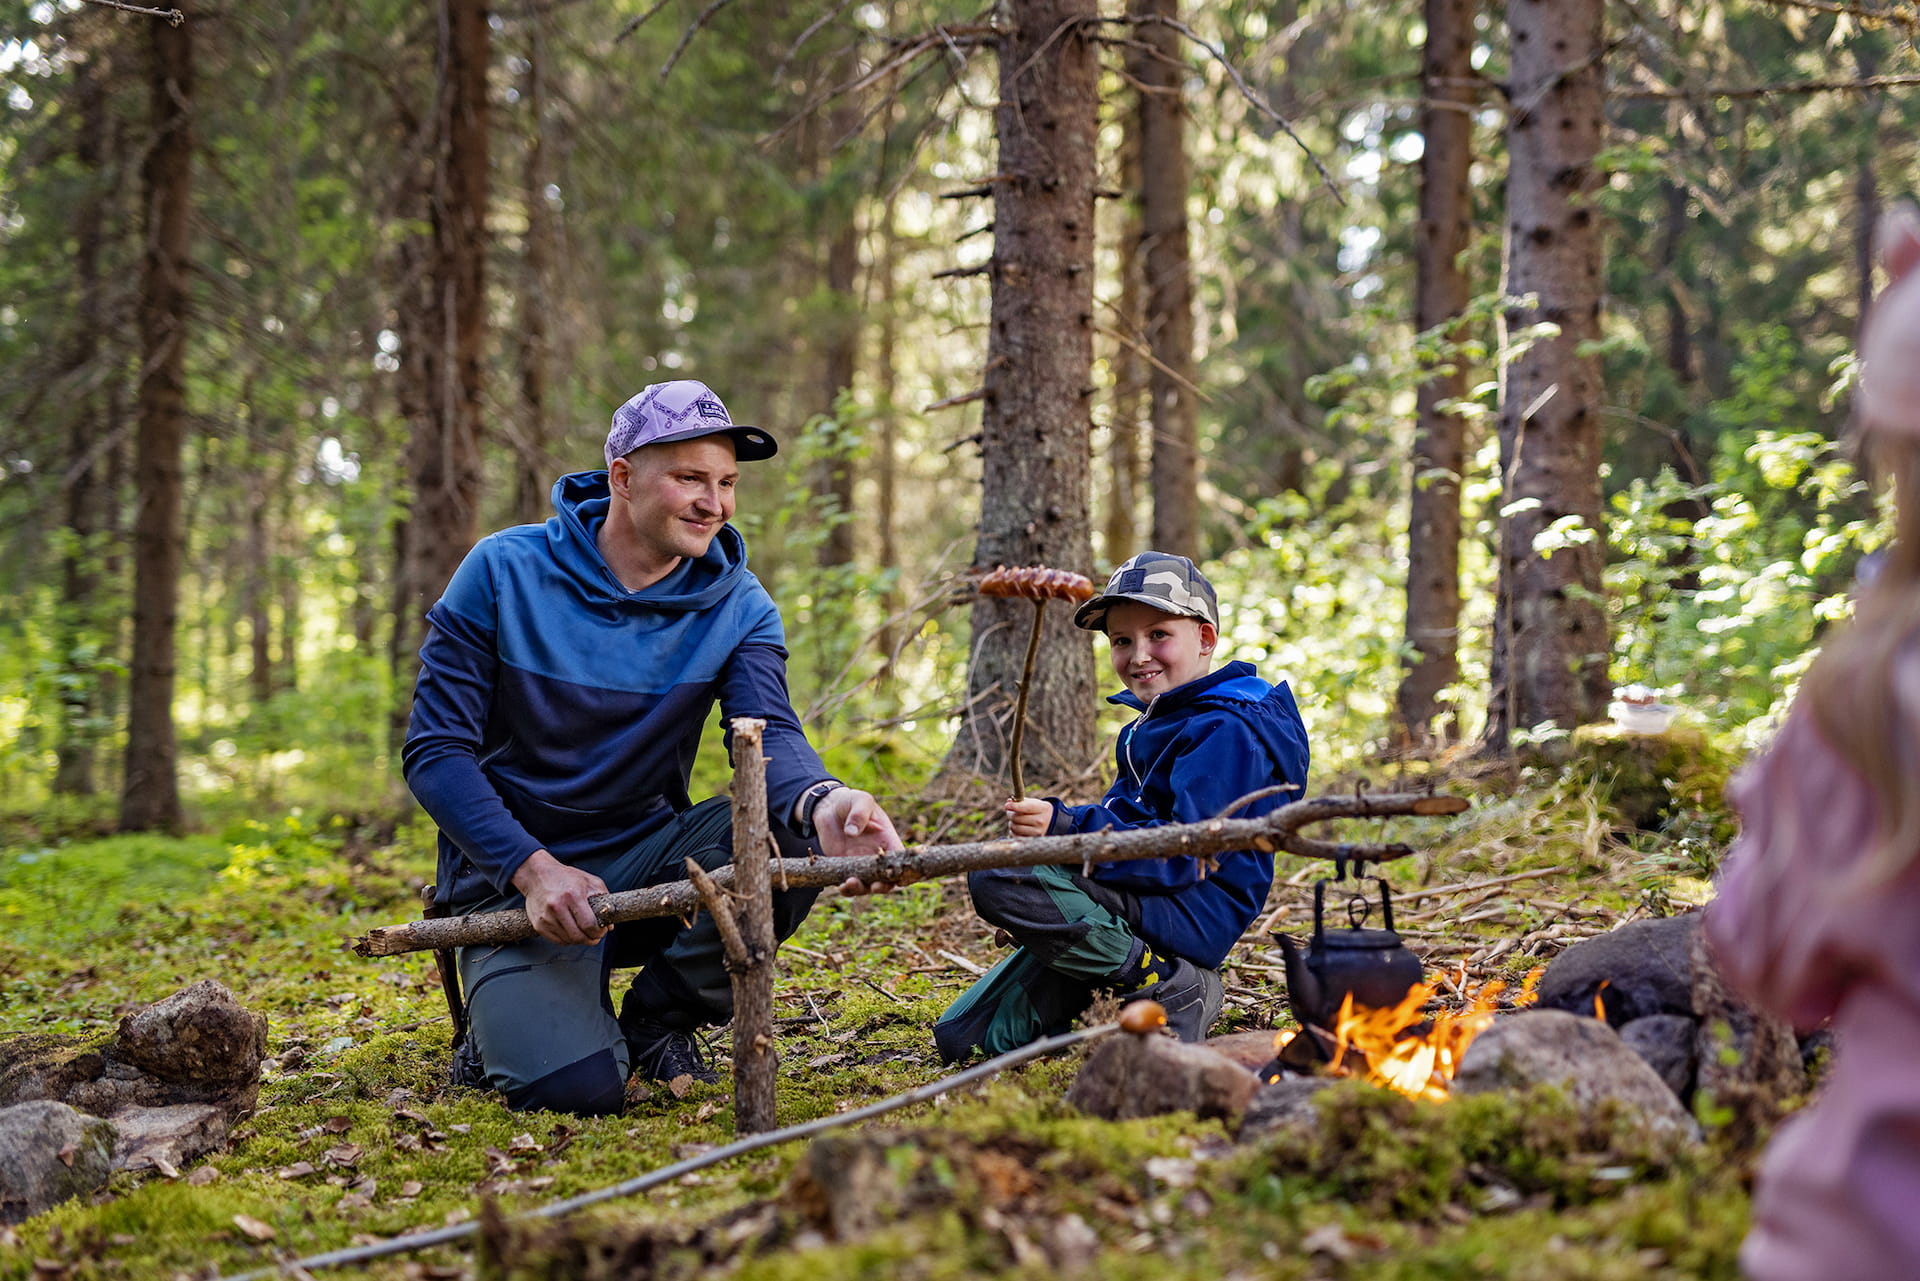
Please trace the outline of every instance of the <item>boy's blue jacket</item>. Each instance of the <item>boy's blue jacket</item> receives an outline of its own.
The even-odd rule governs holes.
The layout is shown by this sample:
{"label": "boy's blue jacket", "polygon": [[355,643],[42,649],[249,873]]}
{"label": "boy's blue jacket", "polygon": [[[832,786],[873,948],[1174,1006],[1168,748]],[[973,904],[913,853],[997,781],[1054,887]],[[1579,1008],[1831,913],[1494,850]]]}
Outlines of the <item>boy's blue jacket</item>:
{"label": "boy's blue jacket", "polygon": [[[1303,796],[1310,755],[1303,723],[1287,683],[1270,685],[1246,662],[1235,662],[1145,703],[1126,691],[1107,700],[1142,713],[1119,734],[1116,750],[1118,777],[1099,805],[1069,806],[1054,799],[1053,835],[1136,828],[1209,820],[1246,794],[1283,782],[1290,789],[1250,803],[1232,817],[1257,817]],[[1216,968],[1263,908],[1273,877],[1273,856],[1249,849],[1219,855],[1216,870],[1202,878],[1200,860],[1186,855],[1096,865],[1092,878],[1141,897],[1143,936],[1157,946],[1209,968]]]}
{"label": "boy's blue jacket", "polygon": [[627,592],[604,562],[594,541],[610,502],[605,471],[563,475],[552,489],[556,514],[543,524],[513,527],[483,538],[466,557],[431,611],[403,760],[407,783],[440,830],[440,901],[462,911],[509,889],[514,871],[538,848],[569,864],[586,855],[622,851],[687,807],[690,770],[716,697],[727,715],[765,718],[770,813],[784,818],[805,786],[828,776],[792,711],[786,684],[784,636],[778,610],[747,566],[745,543],[732,525],[723,526],[703,557],[684,561],[662,581],[638,592]]}

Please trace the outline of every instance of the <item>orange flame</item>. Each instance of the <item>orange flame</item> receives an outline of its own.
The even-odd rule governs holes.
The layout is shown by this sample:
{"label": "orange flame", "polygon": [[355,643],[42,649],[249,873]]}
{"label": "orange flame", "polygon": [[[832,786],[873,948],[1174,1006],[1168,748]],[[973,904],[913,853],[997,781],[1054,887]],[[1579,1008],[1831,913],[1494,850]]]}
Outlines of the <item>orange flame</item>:
{"label": "orange flame", "polygon": [[[1410,1034],[1406,1031],[1422,1021],[1422,1011],[1435,989],[1417,983],[1395,1007],[1381,1009],[1353,1005],[1350,993],[1343,1001],[1336,1019],[1331,1071],[1339,1075],[1361,1077],[1376,1085],[1414,1098],[1438,1101],[1446,1099],[1461,1059],[1477,1035],[1492,1023],[1505,983],[1494,980],[1469,993],[1465,1010],[1439,1012],[1424,1032]],[[1530,972],[1511,1002],[1522,1007],[1536,1001],[1535,987],[1544,969]],[[1297,1033],[1289,1030],[1276,1035],[1276,1053],[1287,1045]],[[1464,966],[1453,982],[1456,989],[1465,987]]]}

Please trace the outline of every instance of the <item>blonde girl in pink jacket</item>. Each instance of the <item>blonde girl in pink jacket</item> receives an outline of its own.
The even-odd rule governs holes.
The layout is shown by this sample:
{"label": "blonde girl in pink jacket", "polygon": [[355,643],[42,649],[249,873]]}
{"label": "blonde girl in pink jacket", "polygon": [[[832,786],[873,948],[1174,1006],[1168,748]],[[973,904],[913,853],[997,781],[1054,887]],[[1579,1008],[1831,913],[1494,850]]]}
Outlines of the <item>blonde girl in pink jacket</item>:
{"label": "blonde girl in pink jacket", "polygon": [[1903,207],[1882,220],[1879,248],[1892,282],[1871,311],[1862,345],[1863,372],[1856,407],[1869,451],[1892,482],[1898,515],[1896,538],[1858,603],[1855,622],[1830,640],[1808,673],[1775,744],[1738,777],[1730,793],[1744,820],[1705,928],[1726,975],[1755,1002],[1806,1030],[1830,1021],[1838,1041],[1834,1064],[1815,1102],[1783,1125],[1763,1156],[1741,1265],[1752,1281],[1885,1281],[1920,1277],[1920,269],[1920,216]]}

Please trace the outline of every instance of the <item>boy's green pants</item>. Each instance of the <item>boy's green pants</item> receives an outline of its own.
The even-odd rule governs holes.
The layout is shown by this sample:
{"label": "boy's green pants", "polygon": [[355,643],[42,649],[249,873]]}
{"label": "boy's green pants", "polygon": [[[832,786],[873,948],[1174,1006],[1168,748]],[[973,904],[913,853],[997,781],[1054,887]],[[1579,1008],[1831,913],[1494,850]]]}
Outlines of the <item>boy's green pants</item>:
{"label": "boy's green pants", "polygon": [[951,1005],[933,1031],[937,1047],[946,1063],[959,1062],[977,1052],[996,1055],[1068,1029],[1101,989],[1130,990],[1153,978],[1138,971],[1149,946],[1136,932],[1141,915],[1138,898],[1056,865],[979,871],[968,875],[969,890],[980,916],[1010,933],[1019,946]]}

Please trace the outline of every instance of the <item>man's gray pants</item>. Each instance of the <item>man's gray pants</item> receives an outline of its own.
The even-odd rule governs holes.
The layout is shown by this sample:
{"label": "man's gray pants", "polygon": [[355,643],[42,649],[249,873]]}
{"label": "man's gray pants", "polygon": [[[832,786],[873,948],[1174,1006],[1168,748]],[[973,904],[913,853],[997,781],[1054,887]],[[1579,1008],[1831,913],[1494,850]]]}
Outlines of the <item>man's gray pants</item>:
{"label": "man's gray pants", "polygon": [[[684,1030],[728,1021],[732,1013],[731,985],[718,932],[704,911],[690,927],[677,917],[650,919],[619,924],[595,945],[562,945],[539,939],[511,945],[460,949],[458,962],[471,1030],[491,1084],[514,1110],[549,1109],[583,1115],[603,1115],[621,1110],[630,1056],[608,989],[612,969],[644,966],[625,997],[622,1013]],[[709,871],[730,862],[732,849],[730,802],[723,796],[697,804],[627,850],[573,865],[600,877],[613,893],[685,879],[687,857]],[[783,940],[799,927],[819,890],[797,889],[773,894],[776,936]],[[499,911],[526,905],[516,890],[489,900],[470,911]],[[786,858],[806,858],[806,847],[775,823],[775,835]]]}

